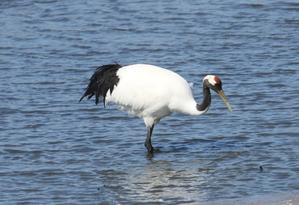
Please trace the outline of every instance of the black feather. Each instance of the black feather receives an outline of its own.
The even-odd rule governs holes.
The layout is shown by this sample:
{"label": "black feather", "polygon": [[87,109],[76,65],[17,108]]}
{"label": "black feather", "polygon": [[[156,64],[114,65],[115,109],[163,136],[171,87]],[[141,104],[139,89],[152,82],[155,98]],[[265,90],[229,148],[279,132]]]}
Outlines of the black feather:
{"label": "black feather", "polygon": [[114,87],[118,85],[119,80],[118,76],[116,74],[119,68],[123,67],[122,66],[118,64],[107,64],[109,65],[104,65],[97,68],[94,74],[91,76],[89,84],[87,87],[85,92],[79,101],[81,101],[84,97],[88,96],[87,98],[89,99],[95,95],[95,102],[97,105],[99,101],[99,97],[103,97],[103,102],[105,107],[105,100],[108,90],[110,90],[110,94],[112,94]]}

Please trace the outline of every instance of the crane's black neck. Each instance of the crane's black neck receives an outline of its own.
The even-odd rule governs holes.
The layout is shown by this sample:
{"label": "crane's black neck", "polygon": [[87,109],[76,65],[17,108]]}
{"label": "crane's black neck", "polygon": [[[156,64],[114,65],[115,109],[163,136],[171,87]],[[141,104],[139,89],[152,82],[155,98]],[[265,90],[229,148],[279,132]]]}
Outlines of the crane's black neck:
{"label": "crane's black neck", "polygon": [[204,97],[201,104],[197,104],[197,110],[202,111],[203,111],[207,110],[211,103],[211,97],[210,88],[205,84],[207,83],[203,83],[203,97]]}

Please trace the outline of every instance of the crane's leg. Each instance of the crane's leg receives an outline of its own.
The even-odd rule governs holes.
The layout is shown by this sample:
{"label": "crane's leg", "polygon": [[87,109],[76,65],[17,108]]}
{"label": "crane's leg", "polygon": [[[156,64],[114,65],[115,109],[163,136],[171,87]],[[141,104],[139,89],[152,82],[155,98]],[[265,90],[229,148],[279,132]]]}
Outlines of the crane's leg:
{"label": "crane's leg", "polygon": [[145,142],[145,146],[147,149],[149,154],[153,154],[154,149],[151,142],[151,138],[154,127],[154,123],[153,125],[147,128],[147,136]]}

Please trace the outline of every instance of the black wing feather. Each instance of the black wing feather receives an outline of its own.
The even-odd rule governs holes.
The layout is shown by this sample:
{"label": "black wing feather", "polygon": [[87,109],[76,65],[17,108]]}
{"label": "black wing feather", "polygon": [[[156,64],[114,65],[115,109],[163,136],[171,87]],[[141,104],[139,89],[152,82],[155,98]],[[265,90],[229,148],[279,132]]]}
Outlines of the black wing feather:
{"label": "black wing feather", "polygon": [[105,107],[105,100],[108,90],[110,90],[110,94],[112,94],[114,87],[118,84],[119,80],[119,79],[116,73],[117,73],[118,69],[122,67],[121,65],[117,64],[107,64],[109,65],[104,65],[97,68],[94,74],[91,76],[89,84],[86,89],[85,93],[82,96],[79,101],[81,101],[84,97],[88,96],[87,99],[88,99],[92,98],[95,94],[95,102],[97,105],[99,101],[99,97],[103,97],[103,102]]}

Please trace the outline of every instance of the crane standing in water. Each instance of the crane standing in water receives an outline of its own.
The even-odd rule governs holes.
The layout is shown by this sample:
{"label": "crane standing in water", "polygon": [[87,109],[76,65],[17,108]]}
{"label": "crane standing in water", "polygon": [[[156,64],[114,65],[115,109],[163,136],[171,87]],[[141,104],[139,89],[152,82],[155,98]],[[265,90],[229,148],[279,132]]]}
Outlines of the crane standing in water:
{"label": "crane standing in water", "polygon": [[136,64],[125,66],[117,64],[104,65],[99,67],[92,76],[84,94],[80,100],[87,96],[89,100],[94,95],[96,104],[99,102],[99,97],[103,98],[104,107],[107,102],[113,102],[130,113],[143,119],[147,129],[147,136],[145,141],[145,145],[149,154],[153,153],[154,149],[151,142],[151,138],[154,127],[162,118],[169,115],[173,112],[177,112],[192,115],[201,115],[207,111],[211,103],[211,94],[210,89],[216,92],[222,99],[229,110],[232,111],[231,107],[222,89],[222,83],[219,77],[212,75],[208,75],[203,78],[203,100],[199,105],[195,100],[190,87],[186,80],[175,72],[159,67],[153,65],[143,64]]}

